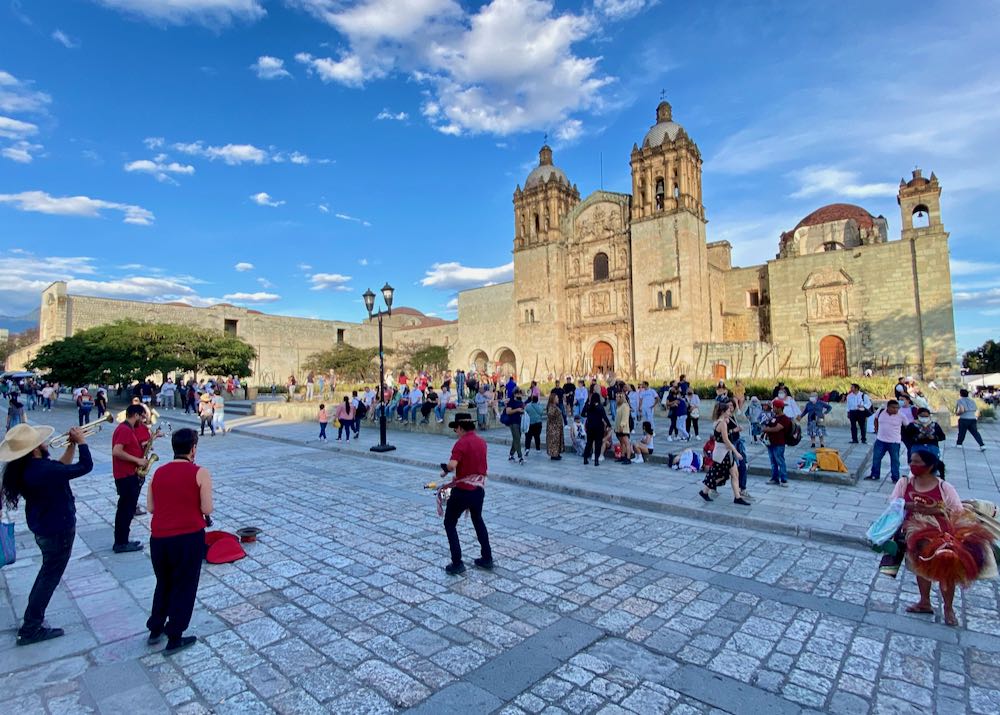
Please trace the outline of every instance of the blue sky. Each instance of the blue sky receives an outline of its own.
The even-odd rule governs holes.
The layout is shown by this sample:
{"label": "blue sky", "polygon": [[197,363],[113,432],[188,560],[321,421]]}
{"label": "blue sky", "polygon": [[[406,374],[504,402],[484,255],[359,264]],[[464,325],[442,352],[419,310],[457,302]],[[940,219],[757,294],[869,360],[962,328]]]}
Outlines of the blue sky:
{"label": "blue sky", "polygon": [[941,179],[943,220],[950,233],[959,345],[964,350],[1000,333],[1000,246],[993,236],[1000,158],[1000,53],[995,38],[1000,6],[993,2],[687,3],[641,0],[459,2],[454,0],[76,0],[37,2],[0,0],[0,314],[19,315],[39,305],[38,291],[53,279],[67,279],[72,292],[149,300],[185,300],[199,306],[223,300],[273,313],[356,320],[363,314],[359,294],[388,280],[397,288],[397,303],[453,318],[455,290],[511,277],[512,193],[533,165],[546,132],[558,163],[585,196],[602,185],[608,190],[630,191],[629,151],[651,125],[661,90],[702,151],[709,240],[729,240],[742,266],[774,257],[779,235],[819,205],[846,200],[888,217],[891,239],[900,232],[895,188],[915,165]]}

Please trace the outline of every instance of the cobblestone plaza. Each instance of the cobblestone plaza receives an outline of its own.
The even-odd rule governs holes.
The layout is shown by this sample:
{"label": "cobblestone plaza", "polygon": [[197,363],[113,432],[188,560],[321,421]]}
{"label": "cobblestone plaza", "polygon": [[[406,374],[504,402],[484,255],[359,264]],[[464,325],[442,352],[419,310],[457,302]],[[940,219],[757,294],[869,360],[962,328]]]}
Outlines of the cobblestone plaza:
{"label": "cobblestone plaza", "polygon": [[[422,487],[437,475],[422,463],[446,458],[451,441],[445,437],[389,433],[400,449],[385,458],[369,454],[375,432],[340,448],[314,447],[311,425],[284,425],[273,430],[248,425],[224,437],[204,438],[198,461],[214,472],[217,529],[259,526],[264,532],[241,562],[204,566],[192,629],[201,641],[169,660],[145,643],[145,626],[154,580],[147,553],[113,555],[110,524],[115,503],[107,432],[92,440],[96,469],[75,483],[79,523],[74,557],[48,611],[48,621],[67,630],[65,637],[26,648],[15,648],[13,635],[37,566],[37,549],[22,522],[18,524],[19,561],[0,578],[0,680],[7,712],[352,713],[412,712],[431,713],[797,713],[995,713],[1000,711],[1000,623],[997,582],[979,582],[957,598],[961,628],[947,628],[937,616],[913,616],[902,611],[917,595],[912,576],[904,571],[896,581],[877,575],[877,557],[850,539],[803,540],[778,527],[799,509],[796,492],[834,510],[854,502],[855,530],[868,526],[868,512],[884,502],[889,487],[794,483],[789,490],[766,490],[763,477],[751,477],[758,530],[727,516],[737,508],[719,499],[699,520],[621,505],[621,499],[586,498],[513,484],[500,476],[488,486],[485,514],[498,567],[492,573],[472,569],[456,579],[444,573],[448,549],[431,493]],[[683,482],[667,499],[695,506],[697,475],[679,475],[659,465],[623,467],[610,463],[596,471],[611,487],[647,497],[656,483]],[[962,497],[997,486],[987,458],[953,450],[945,452]],[[529,461],[523,472],[576,478],[581,465],[567,458],[560,463]],[[501,445],[491,445],[491,471],[509,472]],[[475,555],[473,530],[465,518],[458,527],[469,555]],[[62,431],[76,412],[56,409],[49,420]],[[134,521],[133,537],[146,538],[149,516]],[[997,430],[987,427],[986,437],[996,446]]]}

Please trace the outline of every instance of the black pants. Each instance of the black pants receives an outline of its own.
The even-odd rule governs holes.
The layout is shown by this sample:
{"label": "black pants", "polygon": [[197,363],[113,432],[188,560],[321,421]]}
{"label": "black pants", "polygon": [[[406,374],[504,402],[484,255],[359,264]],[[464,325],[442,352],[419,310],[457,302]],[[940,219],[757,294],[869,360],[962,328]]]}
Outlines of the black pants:
{"label": "black pants", "polygon": [[689,413],[686,417],[686,430],[689,434],[692,434],[697,437],[699,436],[699,418],[692,418]]}
{"label": "black pants", "polygon": [[141,487],[138,476],[134,475],[114,480],[118,496],[118,501],[115,518],[114,533],[114,545],[125,545],[129,540],[129,534],[131,522],[135,514]]}
{"label": "black pants", "polygon": [[481,556],[484,560],[491,561],[492,555],[487,528],[482,517],[482,512],[485,494],[485,490],[480,486],[473,490],[452,488],[448,499],[444,521],[444,525],[450,548],[452,563],[460,563],[462,559],[462,552],[457,530],[457,522],[464,511],[468,509],[481,549]]}
{"label": "black pants", "polygon": [[669,423],[668,436],[677,436],[678,434],[677,420],[678,418],[676,414],[669,414]]}
{"label": "black pants", "polygon": [[594,430],[586,429],[586,444],[584,452],[584,459],[588,460],[593,453],[595,463],[599,463],[602,451],[604,435],[603,424],[600,429]]}
{"label": "black pants", "polygon": [[525,448],[529,450],[533,438],[538,452],[541,450],[540,443],[540,436],[543,424],[541,421],[537,423],[530,424],[529,428],[526,434]]}
{"label": "black pants", "polygon": [[861,442],[866,442],[867,426],[867,421],[868,415],[867,410],[850,410],[848,414],[851,430],[851,434],[852,442],[858,442],[858,430],[860,429]]}
{"label": "black pants", "polygon": [[151,614],[147,622],[147,628],[153,633],[165,632],[169,640],[178,640],[190,624],[200,578],[201,566],[205,553],[205,530],[200,530],[189,534],[150,539],[150,554],[156,582],[152,603]]}
{"label": "black pants", "polygon": [[966,433],[971,434],[980,447],[984,446],[984,442],[978,430],[978,419],[958,419],[958,428],[957,445],[962,445],[965,439]]}
{"label": "black pants", "polygon": [[68,563],[75,537],[75,527],[66,531],[50,536],[35,535],[35,540],[42,554],[42,563],[29,595],[24,615],[24,622],[18,634],[28,636],[33,635],[43,624],[46,609]]}
{"label": "black pants", "polygon": [[210,429],[213,436],[215,435],[213,420],[213,415],[202,415],[200,418],[200,434],[204,435],[206,426]]}

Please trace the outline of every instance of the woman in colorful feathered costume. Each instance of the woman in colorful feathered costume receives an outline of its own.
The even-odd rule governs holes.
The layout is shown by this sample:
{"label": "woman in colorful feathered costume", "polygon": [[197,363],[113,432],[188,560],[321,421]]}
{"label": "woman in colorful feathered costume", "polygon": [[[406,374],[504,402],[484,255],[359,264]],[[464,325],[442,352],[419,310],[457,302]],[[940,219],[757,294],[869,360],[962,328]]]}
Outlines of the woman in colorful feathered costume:
{"label": "woman in colorful feathered costume", "polygon": [[905,503],[905,518],[901,531],[905,539],[907,564],[915,574],[920,596],[919,601],[905,608],[908,613],[934,614],[930,599],[932,582],[939,582],[944,606],[944,622],[950,626],[958,626],[958,621],[953,605],[956,586],[966,587],[979,577],[985,566],[993,566],[992,535],[981,526],[973,514],[965,510],[955,488],[944,480],[944,464],[931,450],[918,446],[913,452],[910,461],[911,477],[898,480],[890,499],[902,498]]}

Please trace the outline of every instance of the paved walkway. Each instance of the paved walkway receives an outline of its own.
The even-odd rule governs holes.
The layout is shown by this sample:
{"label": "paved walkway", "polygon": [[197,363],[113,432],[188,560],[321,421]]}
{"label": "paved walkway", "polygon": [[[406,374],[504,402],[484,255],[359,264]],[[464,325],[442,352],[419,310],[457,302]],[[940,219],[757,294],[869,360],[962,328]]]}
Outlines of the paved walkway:
{"label": "paved walkway", "polygon": [[[361,445],[314,448],[304,444],[309,426],[255,427],[261,437],[233,434],[204,440],[198,460],[214,471],[219,529],[258,525],[265,531],[240,563],[204,567],[192,631],[202,638],[198,645],[169,659],[146,645],[143,629],[154,582],[146,553],[114,555],[110,550],[114,497],[109,460],[110,432],[94,438],[95,471],[75,483],[80,522],[74,557],[49,611],[49,622],[67,629],[66,637],[27,648],[15,648],[13,633],[37,567],[37,550],[22,523],[18,525],[19,562],[0,572],[0,687],[8,713],[194,713],[413,712],[436,713],[802,713],[996,713],[1000,708],[1000,594],[996,582],[980,582],[958,596],[962,629],[946,628],[937,616],[906,616],[902,608],[916,596],[912,577],[877,577],[875,554],[851,544],[829,544],[719,523],[737,507],[720,502],[698,508],[698,521],[622,506],[608,496],[598,500],[513,485],[498,477],[488,491],[487,514],[498,570],[450,578],[441,571],[448,552],[430,492],[421,489],[449,444],[444,438],[393,436],[400,449],[382,461]],[[694,504],[695,477],[682,477],[656,465],[608,466],[590,470],[607,482],[648,485],[678,480],[684,487],[673,492]],[[498,473],[549,472],[548,480],[589,478],[582,465],[543,463],[520,468],[499,460],[491,451]],[[874,504],[886,496],[863,482],[853,490],[816,483],[817,493],[853,493]],[[770,492],[751,483],[761,502],[790,499],[806,487]],[[979,485],[978,454],[966,454],[965,480]],[[133,537],[146,540],[149,516],[134,521]],[[45,417],[62,430],[72,415],[58,410]],[[473,530],[464,519],[459,528],[472,557]]]}

